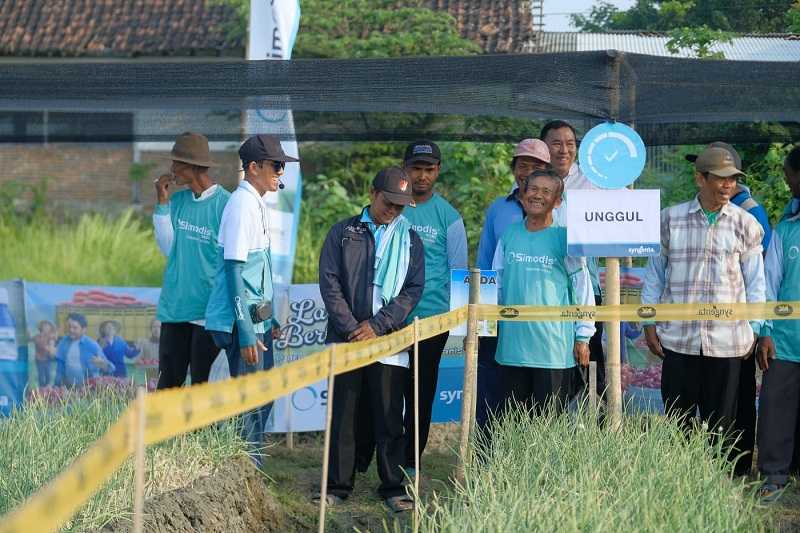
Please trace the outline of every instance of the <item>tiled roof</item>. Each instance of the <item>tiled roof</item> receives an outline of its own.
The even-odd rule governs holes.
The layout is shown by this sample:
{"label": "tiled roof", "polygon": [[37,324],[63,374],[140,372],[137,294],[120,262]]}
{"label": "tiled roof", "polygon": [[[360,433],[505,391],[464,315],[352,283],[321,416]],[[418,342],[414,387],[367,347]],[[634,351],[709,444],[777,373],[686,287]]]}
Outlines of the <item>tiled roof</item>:
{"label": "tiled roof", "polygon": [[431,9],[449,12],[456,20],[458,28],[463,36],[476,42],[488,53],[510,53],[526,51],[526,47],[533,37],[531,9],[529,0],[427,0]]}
{"label": "tiled roof", "polygon": [[[672,55],[665,46],[669,38],[667,34],[652,32],[619,32],[597,33],[557,32],[544,32],[530,51],[541,53],[610,50],[617,50],[625,52],[668,57],[694,57],[688,50],[682,50],[680,54]],[[722,52],[726,60],[755,61],[800,61],[800,36],[785,34],[749,34],[734,37],[731,43],[718,44],[711,47],[712,52]]]}
{"label": "tiled roof", "polygon": [[[157,55],[183,56],[192,55],[244,55],[242,41],[226,42],[223,27],[234,17],[230,9],[207,0],[0,0],[0,56],[64,56],[69,57]],[[531,39],[531,17],[529,0],[425,0],[431,9],[449,12],[454,17],[463,36],[480,44],[488,53],[521,52]]]}
{"label": "tiled roof", "polygon": [[220,23],[229,19],[230,12],[228,8],[200,0],[0,0],[0,56],[105,56],[160,55],[216,55],[227,48]]}

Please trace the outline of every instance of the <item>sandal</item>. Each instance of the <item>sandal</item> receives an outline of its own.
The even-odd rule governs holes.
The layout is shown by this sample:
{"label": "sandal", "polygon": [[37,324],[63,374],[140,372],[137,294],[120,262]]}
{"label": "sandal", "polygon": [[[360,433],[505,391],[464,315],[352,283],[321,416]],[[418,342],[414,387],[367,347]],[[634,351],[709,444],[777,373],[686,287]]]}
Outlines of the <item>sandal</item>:
{"label": "sandal", "polygon": [[762,503],[772,503],[778,500],[782,495],[787,485],[783,485],[772,483],[766,483],[759,489],[759,497]]}
{"label": "sandal", "polygon": [[[344,502],[344,498],[327,492],[326,497],[326,506],[335,506],[340,504]],[[312,503],[319,504],[321,500],[321,493],[317,491],[312,497]]]}
{"label": "sandal", "polygon": [[414,509],[414,502],[412,498],[406,495],[396,496],[390,497],[385,500],[385,505],[394,513],[400,513],[410,511]]}

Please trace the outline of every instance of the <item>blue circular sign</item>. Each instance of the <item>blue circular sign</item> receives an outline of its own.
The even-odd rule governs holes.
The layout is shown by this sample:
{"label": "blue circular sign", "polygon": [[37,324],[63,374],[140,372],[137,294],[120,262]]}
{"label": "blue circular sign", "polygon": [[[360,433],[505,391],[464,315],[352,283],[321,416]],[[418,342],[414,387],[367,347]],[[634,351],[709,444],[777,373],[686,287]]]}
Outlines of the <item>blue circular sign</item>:
{"label": "blue circular sign", "polygon": [[591,129],[582,139],[579,150],[579,162],[582,173],[594,184],[605,189],[618,189],[626,187],[635,181],[641,174],[644,168],[646,160],[646,153],[644,143],[635,130],[624,124],[618,123],[603,123]]}

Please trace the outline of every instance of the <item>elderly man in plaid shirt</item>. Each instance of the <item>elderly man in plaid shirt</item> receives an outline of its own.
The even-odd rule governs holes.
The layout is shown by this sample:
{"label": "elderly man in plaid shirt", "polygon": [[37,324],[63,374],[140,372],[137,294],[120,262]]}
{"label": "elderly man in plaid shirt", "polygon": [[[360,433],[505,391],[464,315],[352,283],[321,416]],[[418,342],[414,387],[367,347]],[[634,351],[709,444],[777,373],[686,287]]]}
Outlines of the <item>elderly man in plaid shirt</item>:
{"label": "elderly man in plaid shirt", "polygon": [[[765,301],[766,290],[762,249],[763,229],[753,216],[730,202],[739,177],[744,175],[735,165],[731,154],[723,148],[711,147],[701,152],[695,163],[695,180],[700,192],[693,200],[661,210],[661,255],[650,259],[647,267],[641,299],[643,304],[672,303],[728,303]],[[664,360],[662,374],[662,397],[668,413],[684,416],[684,423],[689,428],[699,407],[700,419],[715,433],[729,432],[736,415],[741,362],[752,355],[762,322],[693,320],[645,324],[644,332],[649,349]]]}

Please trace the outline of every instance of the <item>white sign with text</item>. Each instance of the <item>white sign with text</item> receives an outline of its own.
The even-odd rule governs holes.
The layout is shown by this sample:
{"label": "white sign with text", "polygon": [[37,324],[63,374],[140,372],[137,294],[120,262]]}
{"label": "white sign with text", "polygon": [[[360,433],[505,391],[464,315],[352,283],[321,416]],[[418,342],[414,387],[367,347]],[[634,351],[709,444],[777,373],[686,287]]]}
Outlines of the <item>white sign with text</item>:
{"label": "white sign with text", "polygon": [[567,230],[568,252],[569,256],[600,257],[642,257],[655,256],[660,253],[660,190],[633,190],[621,189],[619,190],[567,190]]}

